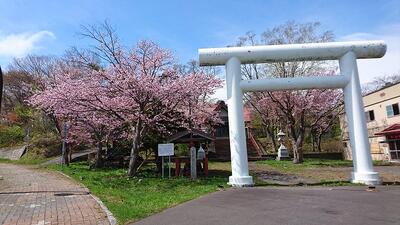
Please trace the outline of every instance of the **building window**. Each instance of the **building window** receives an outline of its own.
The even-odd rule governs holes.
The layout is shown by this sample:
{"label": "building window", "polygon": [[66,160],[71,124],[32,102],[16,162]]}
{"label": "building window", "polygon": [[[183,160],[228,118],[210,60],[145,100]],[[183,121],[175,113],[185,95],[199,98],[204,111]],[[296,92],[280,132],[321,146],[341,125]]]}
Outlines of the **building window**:
{"label": "building window", "polygon": [[394,104],[386,106],[387,116],[388,118],[389,116],[389,118],[400,114],[399,105],[397,102],[396,104]]}
{"label": "building window", "polygon": [[373,121],[375,120],[374,111],[372,110],[365,112],[366,117],[366,121],[368,122]]}
{"label": "building window", "polygon": [[222,126],[224,125],[217,127],[216,130],[216,137],[229,137],[229,127],[228,125]]}
{"label": "building window", "polygon": [[391,160],[396,160],[400,159],[400,140],[395,140],[397,141],[389,141],[389,149]]}

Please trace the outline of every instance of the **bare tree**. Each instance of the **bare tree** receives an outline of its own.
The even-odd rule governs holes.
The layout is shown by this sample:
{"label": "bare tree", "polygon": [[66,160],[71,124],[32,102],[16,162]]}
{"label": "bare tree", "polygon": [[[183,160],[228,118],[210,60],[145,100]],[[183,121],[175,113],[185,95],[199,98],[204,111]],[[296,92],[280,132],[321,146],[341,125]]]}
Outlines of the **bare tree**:
{"label": "bare tree", "polygon": [[26,101],[33,93],[32,87],[34,82],[32,76],[24,72],[18,71],[9,71],[4,74],[3,83],[4,81],[4,106],[6,110],[11,109],[18,105],[26,105]]}
{"label": "bare tree", "polygon": [[22,58],[14,58],[12,62],[9,66],[9,71],[16,71],[24,73],[29,75],[32,79],[33,84],[32,88],[35,89],[43,90],[50,81],[51,83],[54,79],[54,70],[57,63],[58,58],[51,56],[29,55]]}
{"label": "bare tree", "polygon": [[363,89],[362,91],[364,95],[380,89],[384,87],[392,85],[400,82],[400,71],[391,75],[385,75],[377,77],[375,77],[372,81],[367,83],[364,86],[363,84]]}
{"label": "bare tree", "polygon": [[104,22],[100,24],[92,25],[82,26],[82,30],[79,34],[84,37],[95,41],[95,44],[90,47],[87,51],[92,54],[82,54],[83,58],[87,57],[89,55],[93,55],[105,63],[109,63],[115,66],[121,63],[121,59],[123,58],[123,53],[122,55],[123,50],[118,37],[114,28],[110,25],[108,21],[104,21]]}
{"label": "bare tree", "polygon": [[[5,105],[11,109],[18,105],[22,105],[27,106],[27,102],[28,98],[38,91],[42,91],[50,86],[54,85],[55,79],[55,69],[59,63],[59,59],[53,56],[28,55],[28,56],[20,58],[15,58],[9,66],[9,71],[4,75],[5,93]],[[61,135],[61,123],[57,117],[53,114],[48,112],[46,115],[49,120],[54,124],[59,135]]]}

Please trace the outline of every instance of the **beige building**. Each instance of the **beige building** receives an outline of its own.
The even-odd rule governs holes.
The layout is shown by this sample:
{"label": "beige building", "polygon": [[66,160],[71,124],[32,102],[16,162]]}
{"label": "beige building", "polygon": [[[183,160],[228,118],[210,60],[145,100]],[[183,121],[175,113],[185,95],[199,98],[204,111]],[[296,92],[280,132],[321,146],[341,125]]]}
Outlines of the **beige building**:
{"label": "beige building", "polygon": [[[395,161],[400,160],[400,107],[399,109],[400,101],[400,82],[383,88],[368,94],[363,97],[364,107],[368,130],[369,140],[371,148],[371,152],[373,160],[388,160]],[[341,117],[341,124],[344,147],[344,155],[346,159],[351,159],[351,148],[348,136],[347,124],[344,121],[344,117]]]}

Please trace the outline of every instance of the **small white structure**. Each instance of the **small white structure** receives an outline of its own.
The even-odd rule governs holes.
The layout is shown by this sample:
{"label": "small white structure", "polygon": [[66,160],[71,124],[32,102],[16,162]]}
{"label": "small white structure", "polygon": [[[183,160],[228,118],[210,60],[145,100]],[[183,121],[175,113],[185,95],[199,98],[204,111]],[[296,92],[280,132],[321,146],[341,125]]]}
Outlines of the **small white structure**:
{"label": "small white structure", "polygon": [[276,135],[278,136],[278,140],[280,144],[280,147],[279,147],[277,156],[276,160],[280,161],[281,160],[286,160],[290,159],[288,149],[284,146],[283,141],[284,143],[284,137],[287,135],[281,131]]}
{"label": "small white structure", "polygon": [[[198,49],[200,66],[226,65],[227,102],[228,108],[232,174],[229,178],[229,184],[233,186],[253,186],[253,179],[249,175],[246,143],[243,116],[243,92],[254,91],[271,91],[301,89],[315,89],[342,88],[344,92],[345,109],[348,121],[350,140],[353,153],[353,165],[352,182],[356,183],[373,184],[381,183],[378,174],[373,169],[368,139],[357,65],[357,59],[383,57],[386,52],[386,44],[382,41],[362,41],[358,42],[340,42],[282,45],[218,48]],[[340,75],[325,77],[305,77],[247,80],[241,80],[241,64],[248,64],[272,62],[299,61],[311,61],[314,60],[339,60]]]}
{"label": "small white structure", "polygon": [[197,153],[197,160],[203,160],[205,157],[205,151],[202,147],[201,144]]}

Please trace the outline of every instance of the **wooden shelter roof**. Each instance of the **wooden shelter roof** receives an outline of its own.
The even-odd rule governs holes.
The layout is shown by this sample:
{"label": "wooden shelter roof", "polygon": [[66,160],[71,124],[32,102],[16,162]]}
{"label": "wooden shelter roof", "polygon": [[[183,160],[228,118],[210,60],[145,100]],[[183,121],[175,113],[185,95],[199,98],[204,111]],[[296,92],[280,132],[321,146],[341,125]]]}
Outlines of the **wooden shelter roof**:
{"label": "wooden shelter roof", "polygon": [[[197,142],[200,141],[212,141],[216,138],[214,138],[208,134],[200,130],[194,129],[190,129],[192,130],[187,130],[179,132],[167,138],[167,142],[172,143],[188,143],[191,141]],[[192,139],[191,137],[192,134]]]}

